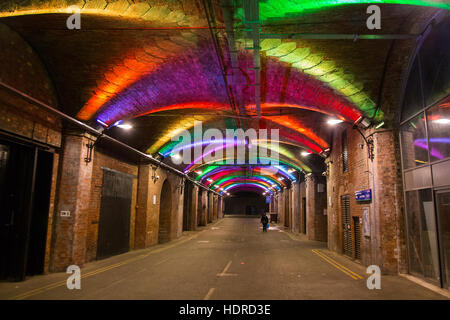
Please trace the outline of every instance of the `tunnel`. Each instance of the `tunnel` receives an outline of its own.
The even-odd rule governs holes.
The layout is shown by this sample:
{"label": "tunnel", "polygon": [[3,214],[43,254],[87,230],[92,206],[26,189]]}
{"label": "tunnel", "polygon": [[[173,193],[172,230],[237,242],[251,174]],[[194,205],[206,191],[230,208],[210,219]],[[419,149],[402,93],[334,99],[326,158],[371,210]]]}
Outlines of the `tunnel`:
{"label": "tunnel", "polygon": [[[0,2],[0,299],[118,299],[181,300],[450,299],[450,5],[445,1],[388,0],[384,1],[275,0],[83,1],[73,0],[5,0]],[[83,290],[68,290],[64,281],[72,269],[80,270]],[[112,285],[93,288],[101,278]]]}

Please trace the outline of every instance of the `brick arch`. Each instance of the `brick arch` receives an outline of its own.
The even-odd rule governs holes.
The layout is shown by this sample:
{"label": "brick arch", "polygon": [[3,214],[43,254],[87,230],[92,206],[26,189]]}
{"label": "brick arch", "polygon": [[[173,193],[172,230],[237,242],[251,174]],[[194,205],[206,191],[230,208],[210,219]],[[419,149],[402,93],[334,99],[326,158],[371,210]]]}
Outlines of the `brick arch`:
{"label": "brick arch", "polygon": [[80,8],[81,14],[90,14],[108,16],[116,16],[126,18],[139,19],[143,21],[152,22],[176,27],[181,26],[204,26],[204,20],[196,1],[186,0],[172,1],[168,4],[166,1],[144,0],[139,1],[119,0],[62,0],[58,1],[50,0],[31,0],[27,1],[17,0],[5,0],[0,7],[0,17],[43,14],[55,14],[72,13],[69,7],[76,6]]}
{"label": "brick arch", "polygon": [[169,179],[165,179],[162,185],[160,197],[159,219],[158,240],[159,243],[164,243],[170,241],[171,236],[172,214],[172,189],[170,184]]}
{"label": "brick arch", "polygon": [[32,97],[38,99],[51,105],[57,105],[57,100],[56,95],[50,78],[38,55],[34,52],[32,48],[20,35],[4,24],[0,23],[0,58],[1,65],[0,72],[0,81],[10,86],[22,91]]}

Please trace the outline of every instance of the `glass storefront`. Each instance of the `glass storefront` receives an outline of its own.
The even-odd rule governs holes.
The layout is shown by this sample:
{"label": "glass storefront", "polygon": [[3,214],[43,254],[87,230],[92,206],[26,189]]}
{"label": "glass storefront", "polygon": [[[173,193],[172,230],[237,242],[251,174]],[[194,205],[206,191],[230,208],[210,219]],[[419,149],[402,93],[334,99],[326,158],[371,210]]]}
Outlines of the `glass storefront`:
{"label": "glass storefront", "polygon": [[450,20],[447,16],[445,20],[435,25],[420,47],[411,66],[411,70],[406,87],[400,123],[400,138],[402,153],[402,160],[406,217],[406,227],[409,272],[424,278],[450,290],[450,94]]}

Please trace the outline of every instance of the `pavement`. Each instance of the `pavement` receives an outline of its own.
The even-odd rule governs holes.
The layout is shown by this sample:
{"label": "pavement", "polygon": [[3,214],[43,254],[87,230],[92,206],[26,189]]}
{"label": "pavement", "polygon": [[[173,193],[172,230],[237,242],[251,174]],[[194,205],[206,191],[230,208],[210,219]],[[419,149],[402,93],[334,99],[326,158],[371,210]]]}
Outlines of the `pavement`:
{"label": "pavement", "polygon": [[145,299],[220,300],[225,299],[240,300],[367,299],[446,299],[448,298],[400,276],[381,276],[381,289],[368,290],[366,267],[327,250],[325,243],[306,240],[302,237],[287,232],[277,225],[271,225],[267,233],[263,233],[259,219],[245,216],[228,216],[211,224],[199,231],[185,233],[178,240],[146,249],[136,250],[106,259],[88,263],[81,268],[81,289],[68,290],[66,283],[69,273],[55,273],[32,277],[22,282],[0,282],[0,299],[31,299],[35,300],[46,299]]}

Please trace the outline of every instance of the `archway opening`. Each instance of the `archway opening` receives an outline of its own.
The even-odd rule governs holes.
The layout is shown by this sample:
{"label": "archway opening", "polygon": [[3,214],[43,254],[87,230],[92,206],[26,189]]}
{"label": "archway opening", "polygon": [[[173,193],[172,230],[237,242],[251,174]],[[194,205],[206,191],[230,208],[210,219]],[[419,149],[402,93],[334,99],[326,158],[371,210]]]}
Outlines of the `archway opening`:
{"label": "archway opening", "polygon": [[266,201],[266,197],[258,193],[250,191],[241,191],[236,193],[229,197],[225,198],[225,215],[242,215],[257,216],[261,215],[265,212],[268,212],[268,204]]}
{"label": "archway opening", "polygon": [[172,196],[170,182],[167,180],[164,181],[161,192],[160,205],[159,224],[158,243],[164,243],[170,241],[171,218],[172,204]]}

